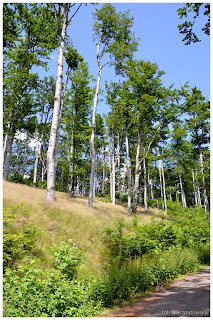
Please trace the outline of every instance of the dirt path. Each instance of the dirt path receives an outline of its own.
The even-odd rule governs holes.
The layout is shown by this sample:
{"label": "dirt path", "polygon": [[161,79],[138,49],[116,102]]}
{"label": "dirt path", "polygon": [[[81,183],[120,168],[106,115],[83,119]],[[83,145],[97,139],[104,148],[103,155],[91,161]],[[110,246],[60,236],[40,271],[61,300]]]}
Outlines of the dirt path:
{"label": "dirt path", "polygon": [[138,302],[132,303],[116,312],[111,316],[116,317],[210,317],[210,266],[194,274],[189,275],[182,279],[175,282],[169,287],[160,289],[158,292],[152,294]]}

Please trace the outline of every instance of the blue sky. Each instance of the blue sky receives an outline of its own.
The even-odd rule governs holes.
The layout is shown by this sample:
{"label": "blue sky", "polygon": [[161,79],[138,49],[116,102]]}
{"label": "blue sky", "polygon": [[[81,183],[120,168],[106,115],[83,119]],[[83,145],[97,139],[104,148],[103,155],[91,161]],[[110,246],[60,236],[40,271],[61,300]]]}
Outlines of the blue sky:
{"label": "blue sky", "polygon": [[[134,55],[138,59],[148,60],[154,63],[158,63],[159,69],[167,72],[162,78],[164,85],[168,86],[174,83],[175,88],[179,88],[189,81],[190,87],[196,86],[201,90],[206,98],[210,100],[210,37],[204,34],[200,29],[206,24],[206,18],[203,14],[199,16],[195,25],[195,32],[202,41],[197,43],[186,46],[182,41],[183,36],[179,32],[177,25],[183,21],[178,17],[177,8],[184,6],[184,3],[111,3],[116,7],[118,11],[125,11],[130,10],[130,15],[134,17],[134,25],[133,29],[135,36],[140,38],[139,51]],[[100,8],[104,3],[100,3],[96,6],[89,4],[87,6],[83,5],[73,19],[68,31],[69,37],[73,45],[88,63],[91,74],[97,79],[98,68],[96,58],[96,46],[92,39],[93,12],[95,11],[95,7]],[[119,79],[115,75],[113,67],[105,67],[102,74],[101,87],[104,88],[106,79],[115,81]],[[49,63],[50,68],[49,75],[56,75],[57,69],[57,58],[58,52],[52,54],[53,60]],[[110,109],[103,100],[98,106],[97,113],[107,113]]]}

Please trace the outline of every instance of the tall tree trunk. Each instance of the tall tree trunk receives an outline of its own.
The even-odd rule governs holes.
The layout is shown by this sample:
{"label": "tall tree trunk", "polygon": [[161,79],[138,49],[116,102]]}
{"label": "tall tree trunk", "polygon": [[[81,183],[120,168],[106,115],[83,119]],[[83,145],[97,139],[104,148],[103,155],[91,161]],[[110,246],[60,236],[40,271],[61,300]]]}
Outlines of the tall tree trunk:
{"label": "tall tree trunk", "polygon": [[97,185],[97,171],[96,156],[96,152],[95,154],[95,172],[94,177],[93,192],[93,198],[95,198]]}
{"label": "tall tree trunk", "polygon": [[[144,177],[144,208],[146,211],[147,207],[147,183],[146,170],[146,166],[145,157],[143,160]],[[145,147],[144,149],[144,154],[145,152]]]}
{"label": "tall tree trunk", "polygon": [[59,112],[58,125],[56,136],[56,143],[54,152],[55,166],[55,170],[56,172],[57,164],[57,157],[59,144],[60,128],[61,120],[63,111],[65,95],[66,95],[66,88],[70,78],[71,72],[70,70],[69,72],[69,67],[66,73],[66,79],[64,84],[63,93],[62,97],[61,98],[60,108]]}
{"label": "tall tree trunk", "polygon": [[24,176],[25,170],[26,158],[27,152],[28,138],[26,135],[25,146],[25,148],[23,160],[22,167],[22,176]]}
{"label": "tall tree trunk", "polygon": [[102,71],[102,66],[101,66],[99,53],[101,41],[101,36],[100,34],[99,41],[97,48],[97,59],[99,67],[98,77],[95,95],[94,98],[93,114],[92,121],[92,133],[90,142],[91,154],[91,173],[90,182],[89,197],[88,204],[90,208],[93,208],[93,191],[94,187],[95,167],[95,135],[96,117],[96,113],[98,98],[100,83]]}
{"label": "tall tree trunk", "polygon": [[15,134],[13,130],[10,131],[8,135],[7,148],[6,161],[5,159],[4,170],[3,178],[6,182],[8,180],[10,165],[11,157],[12,153],[12,149],[14,137]]}
{"label": "tall tree trunk", "polygon": [[114,136],[113,125],[112,128],[112,204],[115,204],[115,153],[114,140]]}
{"label": "tall tree trunk", "polygon": [[112,202],[112,177],[111,162],[111,148],[112,142],[109,146],[109,153],[108,164],[109,168],[110,180],[110,198]]}
{"label": "tall tree trunk", "polygon": [[196,183],[197,189],[198,201],[198,205],[201,206],[201,201],[200,190],[198,181],[197,170],[196,172]]}
{"label": "tall tree trunk", "polygon": [[41,143],[39,140],[37,145],[36,152],[36,156],[34,168],[34,171],[33,184],[36,184],[37,181],[37,177],[38,163],[41,151]]}
{"label": "tall tree trunk", "polygon": [[204,204],[205,212],[209,212],[209,204],[207,192],[205,179],[204,172],[203,161],[203,157],[201,149],[201,147],[199,144],[199,148],[200,164],[201,169],[203,184],[203,192]]}
{"label": "tall tree trunk", "polygon": [[118,132],[117,143],[117,151],[118,167],[118,178],[119,194],[119,202],[121,206],[122,203],[122,192],[121,187],[122,189],[121,182],[121,173],[120,158],[120,136]]}
{"label": "tall tree trunk", "polygon": [[184,210],[186,207],[186,202],[185,195],[182,182],[182,177],[180,173],[179,175],[180,185],[181,191],[182,205]]}
{"label": "tall tree trunk", "polygon": [[[164,206],[163,191],[162,184],[161,169],[161,161],[159,158],[159,173],[160,185],[161,195],[162,209],[164,212]],[[159,152],[159,148],[157,148],[158,156],[160,156]]]}
{"label": "tall tree trunk", "polygon": [[105,183],[104,185],[105,181],[105,161],[104,159],[103,168],[102,183],[102,194],[106,193],[105,192]]}
{"label": "tall tree trunk", "polygon": [[127,209],[128,213],[130,213],[131,207],[131,176],[130,161],[129,148],[128,133],[126,129],[125,133],[126,143],[126,147],[127,163],[127,173],[128,189],[128,205]]}
{"label": "tall tree trunk", "polygon": [[69,193],[72,198],[74,195],[74,155],[75,151],[74,144],[74,135],[75,117],[75,107],[73,107],[73,115],[71,139],[70,155],[69,172],[70,183],[69,186]]}
{"label": "tall tree trunk", "polygon": [[148,173],[148,177],[149,191],[149,206],[150,204],[150,199],[152,199],[153,201],[154,198],[152,184],[152,179],[150,179],[150,168],[149,166]]}
{"label": "tall tree trunk", "polygon": [[194,174],[194,170],[192,170],[193,185],[194,194],[195,198],[195,205],[199,204],[198,203],[198,198],[196,189],[195,180]]}
{"label": "tall tree trunk", "polygon": [[7,133],[6,133],[3,145],[3,156],[2,154],[3,162],[3,166],[4,164],[5,158],[4,157],[7,147],[8,137],[8,133],[10,130],[10,122],[8,122],[7,129]]}
{"label": "tall tree trunk", "polygon": [[17,151],[16,162],[15,171],[17,174],[18,170],[18,164],[19,156],[20,146],[20,142],[18,139]]}
{"label": "tall tree trunk", "polygon": [[[138,130],[137,143],[136,160],[135,174],[135,178],[133,192],[133,201],[132,214],[136,214],[137,210],[138,199],[139,183],[141,169],[140,160],[141,142],[141,133],[139,128]],[[140,122],[138,125],[139,126]]]}
{"label": "tall tree trunk", "polygon": [[164,172],[163,165],[163,160],[161,160],[162,162],[162,174],[163,182],[162,180],[163,184],[163,190],[164,198],[165,212],[167,212],[167,206],[166,197],[165,182]]}
{"label": "tall tree trunk", "polygon": [[68,23],[68,16],[70,4],[65,4],[64,11],[64,17],[62,29],[61,34],[60,47],[58,59],[58,65],[57,76],[55,96],[54,107],[52,122],[50,136],[48,149],[47,154],[47,198],[50,203],[54,202],[55,186],[55,159],[54,159],[56,144],[58,125],[59,127],[59,116],[61,96],[62,83],[63,73],[63,60],[65,41],[66,31]]}

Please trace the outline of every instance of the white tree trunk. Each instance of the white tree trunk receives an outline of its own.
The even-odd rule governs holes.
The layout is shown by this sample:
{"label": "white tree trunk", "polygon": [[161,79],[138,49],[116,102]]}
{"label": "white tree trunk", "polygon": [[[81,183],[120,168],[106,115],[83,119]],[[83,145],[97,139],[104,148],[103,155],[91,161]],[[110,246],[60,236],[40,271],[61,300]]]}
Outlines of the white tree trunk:
{"label": "white tree trunk", "polygon": [[109,150],[108,165],[109,169],[110,181],[110,198],[112,202],[112,177],[111,162],[111,147],[112,143],[111,142],[109,146]]}
{"label": "white tree trunk", "polygon": [[95,155],[95,171],[94,178],[93,193],[93,197],[94,199],[96,195],[97,181],[97,172],[96,157],[96,152]]}
{"label": "white tree trunk", "polygon": [[66,95],[66,88],[70,78],[71,73],[68,69],[66,73],[67,76],[65,81],[63,90],[63,94],[61,98],[60,108],[58,120],[58,126],[56,136],[56,144],[54,153],[55,163],[55,171],[57,167],[57,158],[59,143],[60,127],[62,115],[63,111],[65,95]]}
{"label": "white tree trunk", "polygon": [[141,169],[140,160],[141,142],[141,134],[139,130],[138,129],[137,144],[136,159],[135,176],[135,181],[133,191],[133,203],[132,212],[134,215],[137,211],[138,194],[139,188],[139,182]]}
{"label": "white tree trunk", "polygon": [[181,192],[181,196],[183,209],[187,208],[186,207],[186,202],[185,195],[182,182],[182,177],[180,173],[179,175],[180,184]]}
{"label": "white tree trunk", "polygon": [[64,8],[64,17],[61,35],[60,47],[58,59],[58,65],[57,76],[55,96],[54,107],[52,122],[50,136],[48,149],[47,154],[47,198],[50,204],[54,201],[55,187],[55,159],[54,159],[57,137],[57,132],[59,124],[59,116],[61,96],[62,85],[63,71],[63,60],[65,41],[66,31],[68,23],[69,3]]}
{"label": "white tree trunk", "polygon": [[127,210],[129,214],[131,210],[131,173],[130,164],[129,147],[128,136],[127,129],[125,133],[126,143],[126,147],[127,163],[127,172],[128,188],[128,205]]}
{"label": "white tree trunk", "polygon": [[[147,181],[146,172],[146,168],[145,157],[143,160],[144,177],[144,208],[146,211],[147,207]],[[145,147],[144,149],[144,154],[145,152]]]}
{"label": "white tree trunk", "polygon": [[198,205],[201,206],[201,201],[200,190],[198,182],[197,170],[196,172],[196,183],[197,189],[198,201]]}
{"label": "white tree trunk", "polygon": [[162,162],[162,171],[163,185],[163,190],[164,198],[165,212],[167,212],[167,206],[166,197],[165,182],[164,172],[163,165],[163,159]]}
{"label": "white tree trunk", "polygon": [[206,187],[205,177],[204,174],[203,161],[203,157],[200,145],[199,147],[200,163],[201,170],[203,183],[203,190],[204,204],[205,212],[208,212],[209,210],[209,204],[207,192]]}
{"label": "white tree trunk", "polygon": [[192,170],[193,185],[194,194],[195,200],[195,205],[199,204],[198,203],[198,198],[196,189],[195,180],[194,174],[194,170]]}
{"label": "white tree trunk", "polygon": [[[161,169],[161,161],[159,158],[159,173],[160,185],[161,195],[162,209],[164,212],[164,204],[163,195],[162,184]],[[160,156],[159,152],[159,148],[157,148],[158,156]]]}
{"label": "white tree trunk", "polygon": [[72,198],[74,195],[74,180],[73,182],[74,176],[74,134],[75,116],[75,109],[73,106],[73,122],[72,126],[71,141],[70,155],[69,170],[70,183],[69,186],[69,193]]}
{"label": "white tree trunk", "polygon": [[20,141],[18,140],[17,152],[16,161],[15,171],[17,174],[18,170],[18,163],[19,157],[20,145]]}
{"label": "white tree trunk", "polygon": [[121,182],[121,173],[120,158],[120,137],[118,132],[117,143],[117,152],[118,168],[118,172],[119,176],[118,179],[119,195],[119,202],[121,206],[122,203],[122,192],[121,187],[122,189]]}
{"label": "white tree trunk", "polygon": [[105,181],[105,161],[104,159],[103,168],[102,183],[102,194],[106,193],[105,192],[105,183],[104,185]]}
{"label": "white tree trunk", "polygon": [[5,137],[3,145],[3,157],[2,155],[3,161],[3,166],[4,164],[5,158],[4,157],[7,147],[8,137],[8,133],[10,129],[10,122],[8,122],[7,130],[8,130],[5,136]]}
{"label": "white tree trunk", "polygon": [[113,126],[112,129],[112,204],[115,204],[115,154],[114,141],[114,137]]}
{"label": "white tree trunk", "polygon": [[34,168],[34,173],[33,182],[35,185],[37,181],[37,177],[38,163],[41,151],[41,144],[39,140],[37,145],[36,152],[36,156]]}
{"label": "white tree trunk", "polygon": [[26,135],[25,146],[25,148],[23,160],[22,167],[22,176],[24,176],[25,171],[26,157],[27,153],[27,149],[28,139]]}
{"label": "white tree trunk", "polygon": [[97,48],[97,59],[99,67],[98,77],[94,99],[93,111],[92,124],[92,133],[90,142],[91,154],[91,171],[90,182],[89,197],[88,204],[90,208],[93,208],[93,191],[94,187],[95,169],[95,156],[96,158],[95,149],[95,144],[94,146],[95,140],[95,135],[96,117],[96,113],[98,98],[99,91],[100,85],[101,76],[102,72],[102,68],[100,62],[99,52],[101,41],[101,36],[100,34],[99,42]]}
{"label": "white tree trunk", "polygon": [[14,132],[11,132],[8,136],[7,147],[7,151],[6,158],[4,166],[4,171],[3,178],[6,182],[8,179],[10,166],[10,162],[12,153],[12,148],[14,137]]}

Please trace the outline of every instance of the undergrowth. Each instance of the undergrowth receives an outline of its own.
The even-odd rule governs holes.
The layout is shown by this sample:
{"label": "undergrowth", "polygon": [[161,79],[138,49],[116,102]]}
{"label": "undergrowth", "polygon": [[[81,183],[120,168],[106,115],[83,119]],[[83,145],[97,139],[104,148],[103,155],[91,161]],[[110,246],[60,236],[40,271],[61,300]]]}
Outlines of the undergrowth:
{"label": "undergrowth", "polygon": [[46,268],[38,266],[38,259],[42,254],[42,249],[38,245],[38,240],[43,232],[30,222],[28,209],[22,205],[4,209],[4,235],[3,239],[4,255],[4,317],[84,317],[98,315],[104,307],[110,307],[127,299],[131,299],[137,294],[165,284],[171,279],[175,279],[180,275],[199,270],[204,265],[209,265],[210,239],[209,215],[200,208],[188,209],[178,214],[174,211],[169,211],[168,216],[163,216],[161,221],[154,221],[145,225],[138,224],[138,217],[134,217],[131,223],[127,222],[122,219],[116,219],[114,226],[105,228],[100,234],[103,246],[100,270],[97,274],[90,274],[86,277],[81,277],[81,271],[86,262],[84,250],[71,239],[63,240],[57,247],[51,247],[53,263]]}

